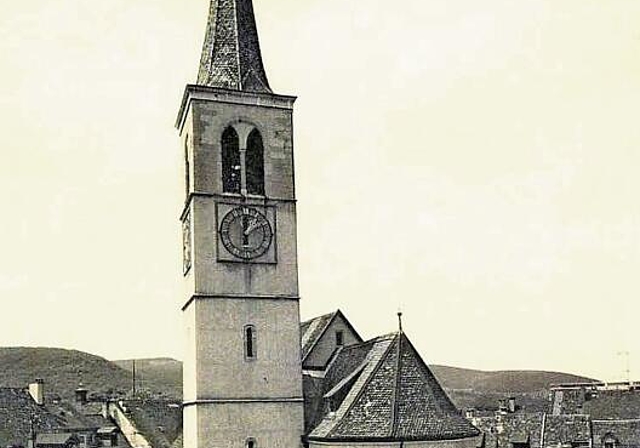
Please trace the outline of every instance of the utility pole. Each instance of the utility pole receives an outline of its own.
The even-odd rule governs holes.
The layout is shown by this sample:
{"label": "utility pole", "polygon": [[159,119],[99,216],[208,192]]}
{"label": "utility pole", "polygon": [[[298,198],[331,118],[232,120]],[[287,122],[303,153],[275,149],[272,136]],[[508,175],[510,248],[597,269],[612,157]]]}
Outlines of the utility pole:
{"label": "utility pole", "polygon": [[621,351],[617,353],[620,356],[624,356],[625,358],[625,367],[626,379],[628,384],[631,385],[630,364],[630,352],[628,351]]}
{"label": "utility pole", "polygon": [[132,361],[132,392],[134,399],[136,395],[136,361],[134,358]]}

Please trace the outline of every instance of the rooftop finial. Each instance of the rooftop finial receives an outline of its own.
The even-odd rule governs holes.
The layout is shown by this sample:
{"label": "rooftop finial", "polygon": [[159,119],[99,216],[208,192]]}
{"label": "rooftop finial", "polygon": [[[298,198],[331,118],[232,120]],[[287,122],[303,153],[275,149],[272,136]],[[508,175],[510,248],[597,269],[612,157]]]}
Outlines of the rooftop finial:
{"label": "rooftop finial", "polygon": [[398,317],[399,331],[401,333],[403,332],[402,321],[402,311],[398,311],[397,314]]}

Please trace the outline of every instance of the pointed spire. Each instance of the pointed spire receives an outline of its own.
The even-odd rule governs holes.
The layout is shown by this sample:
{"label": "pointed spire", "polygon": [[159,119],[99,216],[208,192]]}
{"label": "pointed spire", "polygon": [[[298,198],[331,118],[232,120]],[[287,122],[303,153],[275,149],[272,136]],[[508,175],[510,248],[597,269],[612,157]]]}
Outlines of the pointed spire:
{"label": "pointed spire", "polygon": [[202,85],[242,91],[265,92],[271,92],[263,65],[254,14],[252,0],[211,0],[206,33],[202,51],[197,84]]}

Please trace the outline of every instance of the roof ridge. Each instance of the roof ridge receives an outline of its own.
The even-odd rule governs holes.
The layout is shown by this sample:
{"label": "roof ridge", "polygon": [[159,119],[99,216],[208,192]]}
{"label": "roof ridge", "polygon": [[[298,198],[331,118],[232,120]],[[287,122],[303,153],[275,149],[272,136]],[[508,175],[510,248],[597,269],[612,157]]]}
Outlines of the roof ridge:
{"label": "roof ridge", "polygon": [[393,391],[391,411],[391,418],[390,437],[395,437],[397,433],[398,419],[398,397],[400,393],[400,381],[402,377],[401,372],[401,352],[403,336],[402,330],[398,330],[397,335],[398,339],[396,351],[396,365],[394,383],[395,383]]}
{"label": "roof ridge", "polygon": [[337,310],[329,313],[325,313],[306,320],[301,322],[300,323],[301,326],[308,324],[316,320],[322,319],[337,313],[340,310]]}
{"label": "roof ridge", "polygon": [[[374,347],[372,347],[365,358],[362,363],[365,366],[359,377],[356,381],[363,381],[355,395],[350,401],[347,406],[343,411],[342,407],[357,384],[354,384],[351,390],[345,398],[337,411],[343,416],[339,419],[336,419],[330,427],[326,429],[324,435],[315,437],[321,438],[325,438],[329,436],[329,434],[335,430],[337,425],[341,422],[342,418],[347,415],[358,401],[366,389],[367,386],[375,375],[392,346],[394,342],[390,341],[388,345],[381,354],[374,354]],[[376,357],[379,358],[369,373],[366,372],[367,366],[374,362]],[[312,432],[312,433],[320,428],[322,424],[322,421]],[[323,421],[328,417],[324,416]],[[362,377],[366,374],[366,378]],[[313,437],[311,433],[309,437]]]}
{"label": "roof ridge", "polygon": [[[358,391],[356,395],[344,412],[344,416],[348,414],[358,401],[370,383],[382,366],[391,349],[393,348],[394,341],[390,340],[388,347],[385,348],[384,352],[380,355],[378,360],[373,369],[369,373]],[[365,360],[366,363],[369,360]],[[332,430],[336,428],[334,427]]]}

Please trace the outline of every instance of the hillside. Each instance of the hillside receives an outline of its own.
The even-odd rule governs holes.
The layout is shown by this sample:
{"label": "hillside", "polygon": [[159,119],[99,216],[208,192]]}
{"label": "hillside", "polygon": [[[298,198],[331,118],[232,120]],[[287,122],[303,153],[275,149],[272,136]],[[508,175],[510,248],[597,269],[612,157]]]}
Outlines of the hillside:
{"label": "hillside", "polygon": [[[549,386],[553,384],[571,382],[586,382],[595,380],[575,375],[555,372],[535,371],[482,371],[462,368],[437,365],[429,366],[456,405],[460,408],[473,407],[479,409],[496,409],[500,400],[511,396],[515,396],[519,405],[529,410],[541,410],[546,408],[548,404]],[[182,371],[182,362],[170,358],[138,359],[136,365],[137,374],[143,384],[147,381],[163,384],[167,393],[177,396],[181,393]],[[130,372],[132,364],[131,360],[113,361]]]}
{"label": "hillside", "polygon": [[578,382],[591,382],[595,380],[575,375],[557,372],[537,371],[484,371],[437,365],[431,365],[430,367],[443,386],[448,389],[506,393],[533,393],[548,389],[551,384]]}
{"label": "hillside", "polygon": [[[71,398],[80,380],[79,372],[82,371],[82,382],[92,395],[125,395],[130,393],[132,386],[132,360],[108,361],[100,357],[78,351],[49,348],[0,348],[0,386],[24,387],[37,377],[44,378],[48,392]],[[516,395],[519,405],[531,410],[544,409],[548,404],[549,384],[593,381],[588,378],[564,373],[537,371],[483,371],[432,364],[431,369],[455,403],[459,408],[472,407],[480,409],[495,409],[500,399]],[[179,399],[182,395],[182,362],[169,358],[136,359],[136,382],[138,391],[152,395]]]}
{"label": "hillside", "polygon": [[556,372],[538,371],[484,371],[437,365],[430,365],[431,369],[458,408],[474,408],[484,410],[495,410],[500,400],[511,397],[515,397],[519,407],[532,411],[538,411],[549,410],[549,388],[551,384],[577,382],[591,382],[596,380],[575,375]]}
{"label": "hillside", "polygon": [[[137,384],[144,388],[148,385],[154,387],[158,387],[172,397],[182,397],[182,362],[176,360],[171,358],[149,358],[136,360],[136,380]],[[133,360],[117,360],[112,362],[132,375]]]}
{"label": "hillside", "polygon": [[[53,394],[68,398],[72,397],[81,380],[91,396],[109,396],[113,395],[124,396],[130,392],[132,383],[131,374],[106,359],[79,351],[54,348],[34,348],[17,347],[13,348],[0,348],[0,387],[13,387],[20,388],[25,387],[36,378],[42,378],[45,382],[45,393],[49,395]],[[164,389],[153,383],[148,383],[149,392],[161,391]]]}

